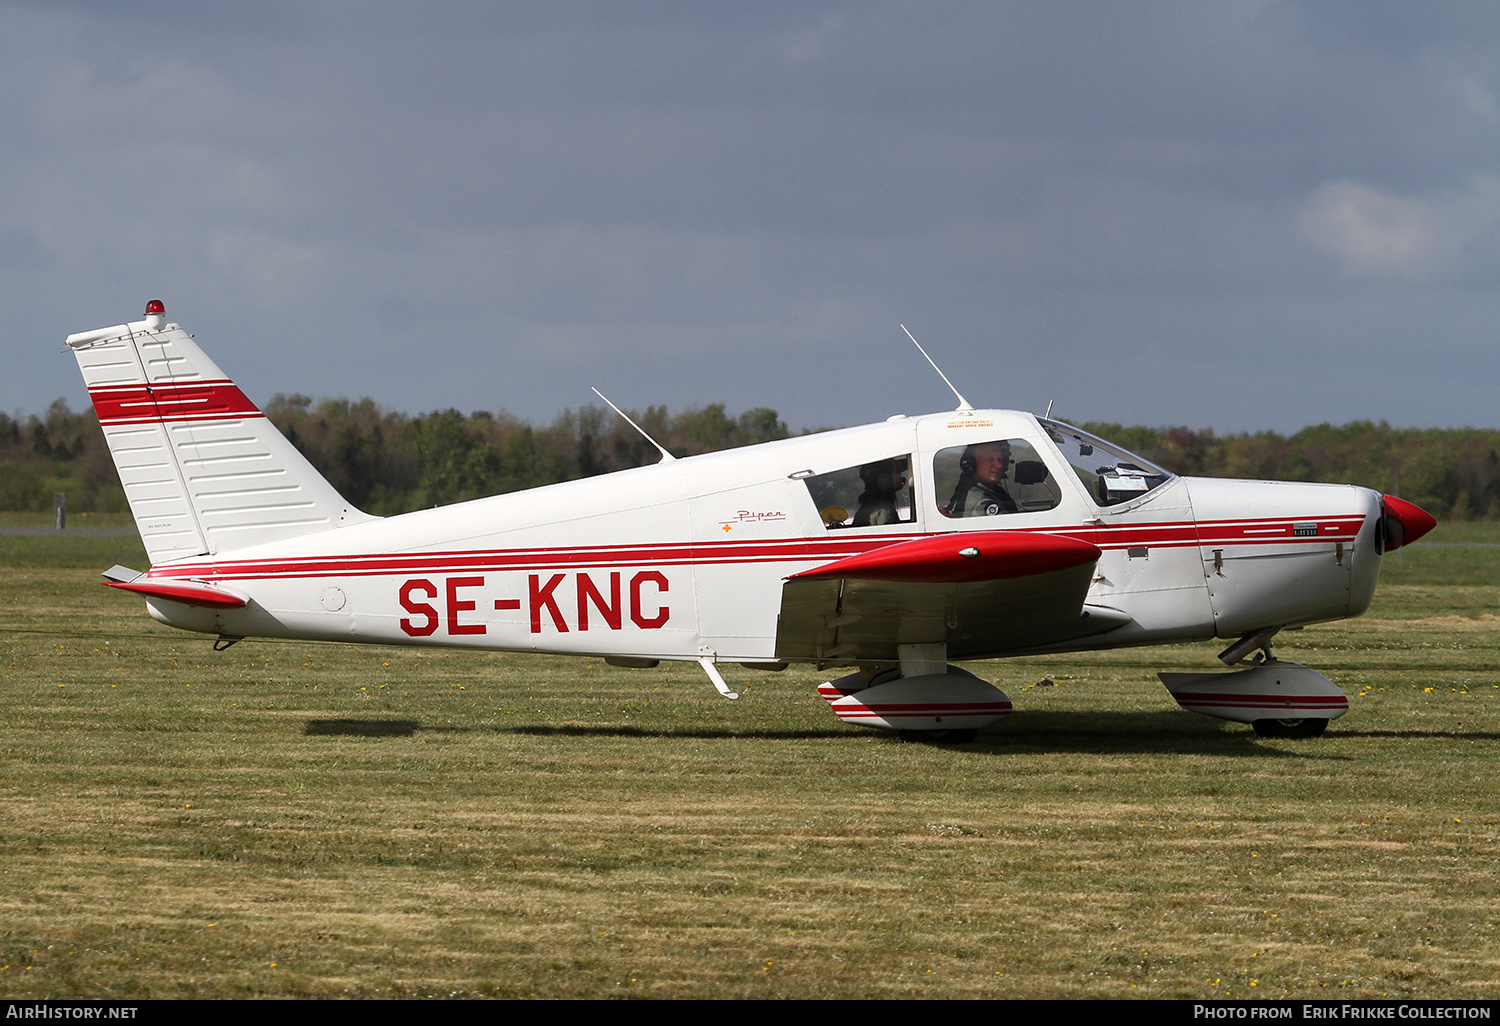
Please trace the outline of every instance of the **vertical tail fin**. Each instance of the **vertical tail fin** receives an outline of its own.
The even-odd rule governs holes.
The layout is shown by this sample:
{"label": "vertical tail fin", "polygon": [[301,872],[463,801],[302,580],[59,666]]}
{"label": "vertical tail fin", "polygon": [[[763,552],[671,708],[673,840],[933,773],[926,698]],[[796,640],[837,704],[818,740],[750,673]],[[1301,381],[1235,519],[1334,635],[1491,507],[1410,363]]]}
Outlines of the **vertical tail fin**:
{"label": "vertical tail fin", "polygon": [[166,323],[164,305],[153,299],[143,320],[68,336],[66,342],[76,356],[152,565],[182,558],[212,554],[330,529],[373,518],[353,508],[298,452],[178,325]]}

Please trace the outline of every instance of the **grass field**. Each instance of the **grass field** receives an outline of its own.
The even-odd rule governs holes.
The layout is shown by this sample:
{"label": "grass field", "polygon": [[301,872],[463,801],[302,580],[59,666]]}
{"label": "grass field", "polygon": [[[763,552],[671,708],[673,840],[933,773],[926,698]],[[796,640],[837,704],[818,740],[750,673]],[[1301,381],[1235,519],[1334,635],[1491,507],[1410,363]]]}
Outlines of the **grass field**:
{"label": "grass field", "polygon": [[1388,561],[1375,607],[1365,619],[1280,635],[1277,653],[1324,671],[1350,693],[1352,710],[1317,741],[1277,741],[1175,709],[1155,671],[1212,667],[1218,645],[1006,661],[972,667],[1007,690],[1020,710],[970,746],[925,746],[839,724],[813,692],[813,673],[731,674],[740,701],[719,699],[696,667],[625,671],[590,660],[249,641],[216,655],[208,639],[156,626],[139,601],[96,586],[100,568],[146,563],[134,538],[0,536],[0,995],[11,997],[465,996],[634,997],[1494,997],[1500,989],[1500,546],[1495,524],[1443,525],[1430,540]]}

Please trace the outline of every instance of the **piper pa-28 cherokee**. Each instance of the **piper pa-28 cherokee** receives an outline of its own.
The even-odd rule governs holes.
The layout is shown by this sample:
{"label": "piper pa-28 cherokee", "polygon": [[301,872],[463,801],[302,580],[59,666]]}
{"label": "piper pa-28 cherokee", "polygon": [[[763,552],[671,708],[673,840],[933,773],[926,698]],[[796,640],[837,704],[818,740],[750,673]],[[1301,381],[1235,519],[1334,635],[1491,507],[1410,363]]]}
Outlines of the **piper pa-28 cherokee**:
{"label": "piper pa-28 cherokee", "polygon": [[734,698],[716,663],[780,670],[792,662],[853,670],[818,688],[841,720],[938,739],[967,740],[1012,710],[1005,693],[948,661],[1235,638],[1220,656],[1231,672],[1159,675],[1177,703],[1191,711],[1249,724],[1266,737],[1313,737],[1349,708],[1345,694],[1313,669],[1274,659],[1269,642],[1281,629],[1360,615],[1370,604],[1382,556],[1432,530],[1436,520],[1413,504],[1362,487],[1184,478],[1067,424],[1022,412],[975,410],[959,395],[958,409],[681,459],[665,451],[655,465],[386,518],[367,515],[348,504],[153,300],[142,320],[69,336],[152,566],[146,573],[114,566],[104,583],[143,596],[155,620],[217,637],[216,649],[248,636],[600,655],[618,667],[651,667],[661,660],[697,661],[722,695]]}

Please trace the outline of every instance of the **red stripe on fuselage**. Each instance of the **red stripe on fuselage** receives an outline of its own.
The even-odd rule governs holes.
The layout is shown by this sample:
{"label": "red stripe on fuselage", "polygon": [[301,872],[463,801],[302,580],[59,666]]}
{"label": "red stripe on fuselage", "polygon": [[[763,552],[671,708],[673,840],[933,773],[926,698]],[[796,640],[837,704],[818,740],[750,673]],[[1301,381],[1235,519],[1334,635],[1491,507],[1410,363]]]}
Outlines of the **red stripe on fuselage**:
{"label": "red stripe on fuselage", "polygon": [[317,557],[295,560],[233,561],[211,563],[177,564],[152,569],[156,576],[235,578],[354,576],[421,573],[442,573],[475,570],[491,571],[564,569],[582,566],[657,566],[711,563],[799,562],[834,559],[903,540],[888,537],[835,544],[821,543],[821,539],[799,539],[752,544],[718,543],[527,549]]}
{"label": "red stripe on fuselage", "polygon": [[[1314,544],[1330,541],[1347,541],[1356,537],[1366,518],[1362,514],[1351,515],[1290,517],[1259,520],[1238,520],[1141,524],[1082,528],[1052,529],[1047,532],[1085,540],[1105,550],[1145,545],[1149,547],[1182,547],[1236,544]],[[1295,536],[1296,525],[1316,524],[1318,534]]]}
{"label": "red stripe on fuselage", "polygon": [[[151,577],[188,577],[220,580],[372,576],[608,567],[778,563],[793,564],[835,560],[922,537],[963,538],[964,531],[935,534],[887,534],[854,538],[837,536],[768,540],[756,542],[716,541],[528,549],[465,550],[183,563],[151,569]],[[1212,522],[1203,525],[1186,522],[1062,529],[1029,529],[1027,533],[1046,533],[1087,541],[1107,551],[1139,546],[1168,548],[1216,545],[1315,544],[1349,540],[1356,536],[1364,518],[1357,515]],[[1293,524],[1318,523],[1319,535],[1293,537]],[[1277,533],[1246,533],[1255,529]]]}
{"label": "red stripe on fuselage", "polygon": [[238,387],[228,380],[171,382],[90,389],[90,394],[101,425],[112,425],[142,423],[239,419],[264,416]]}

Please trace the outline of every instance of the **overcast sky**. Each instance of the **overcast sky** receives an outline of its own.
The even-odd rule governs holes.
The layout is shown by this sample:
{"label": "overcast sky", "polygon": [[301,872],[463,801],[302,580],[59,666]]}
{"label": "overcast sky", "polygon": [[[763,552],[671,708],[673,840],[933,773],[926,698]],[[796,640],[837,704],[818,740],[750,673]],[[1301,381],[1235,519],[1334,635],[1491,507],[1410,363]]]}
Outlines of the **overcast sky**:
{"label": "overcast sky", "polygon": [[502,408],[536,421],[590,402],[595,384],[620,405],[774,407],[796,428],[950,409],[955,401],[900,332],[906,323],[975,405],[1054,410],[1066,418],[1256,431],[1369,418],[1412,426],[1500,426],[1500,4],[1415,2],[661,3],[0,3],[0,276],[8,302],[0,409],[35,413],[60,394],[79,409],[87,400],[63,336],[136,317],[156,297],[256,401],[281,391],[373,398],[397,410]]}

